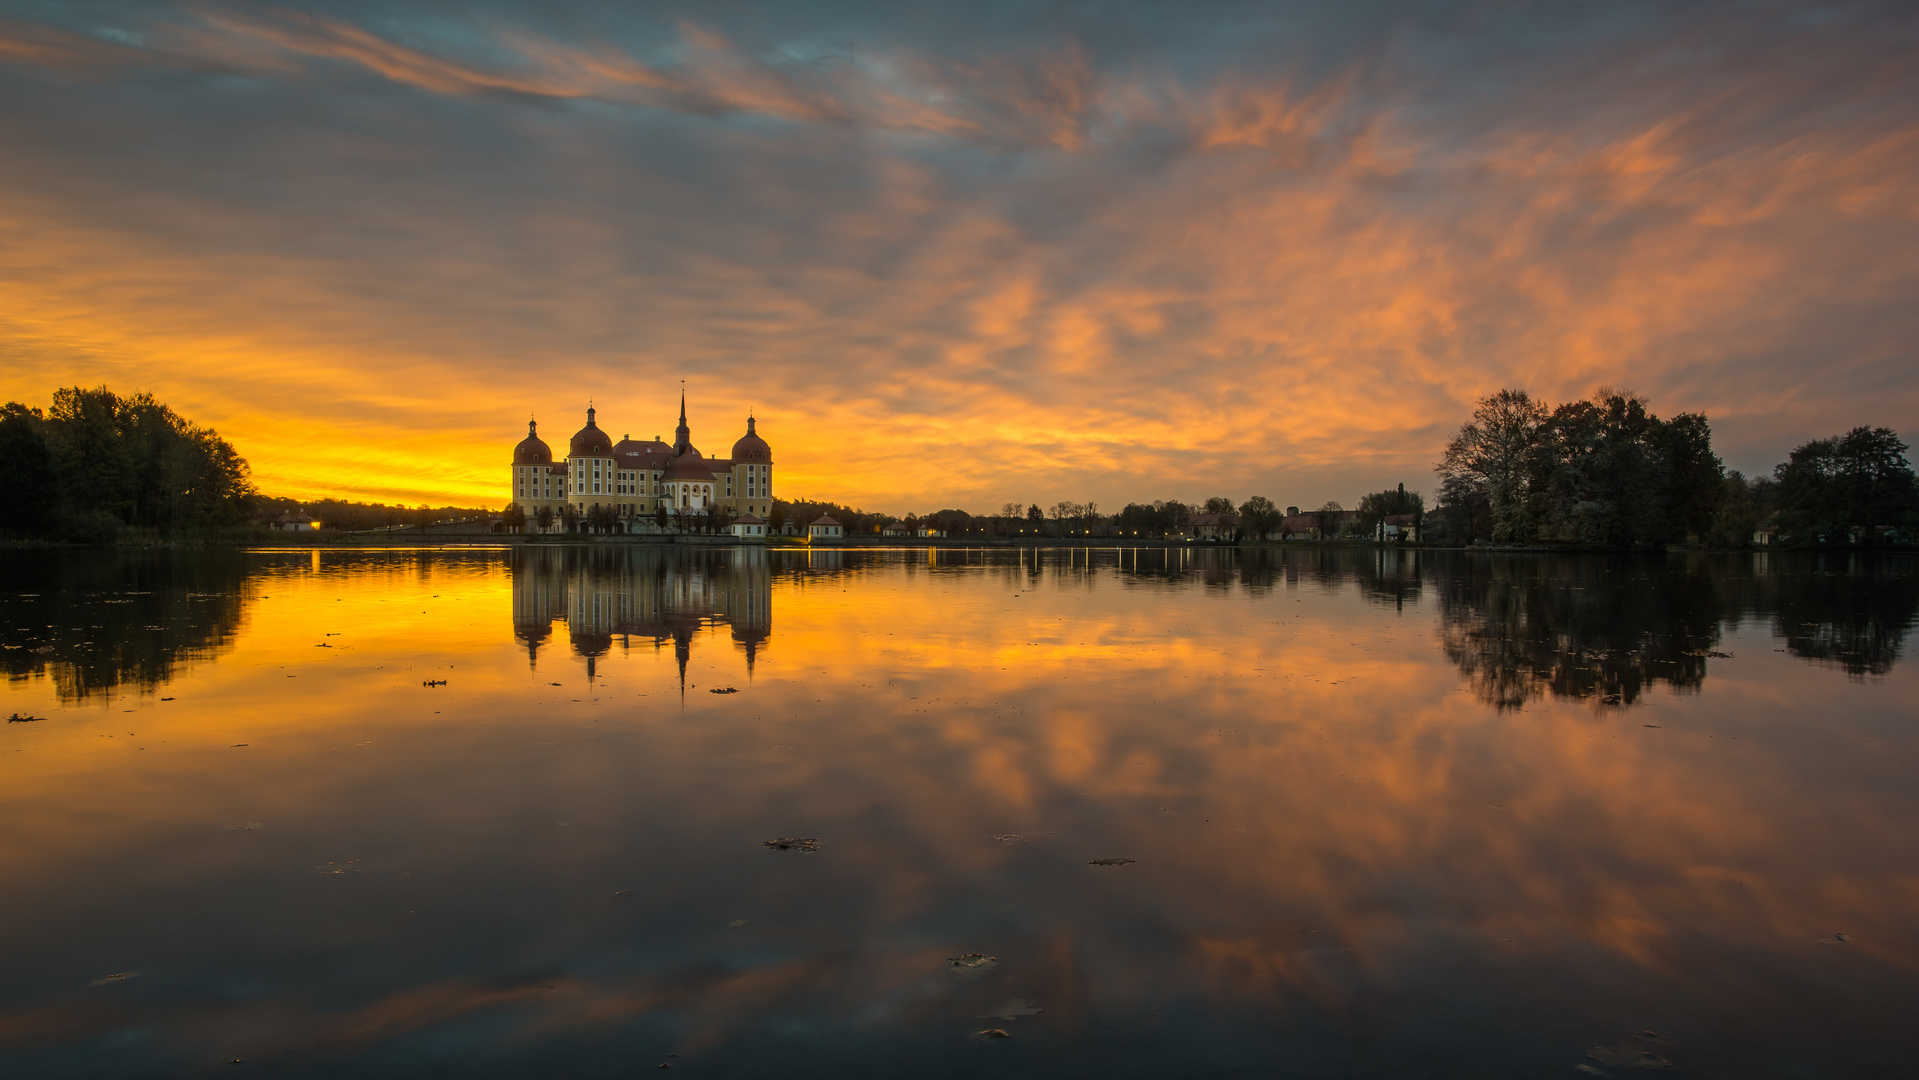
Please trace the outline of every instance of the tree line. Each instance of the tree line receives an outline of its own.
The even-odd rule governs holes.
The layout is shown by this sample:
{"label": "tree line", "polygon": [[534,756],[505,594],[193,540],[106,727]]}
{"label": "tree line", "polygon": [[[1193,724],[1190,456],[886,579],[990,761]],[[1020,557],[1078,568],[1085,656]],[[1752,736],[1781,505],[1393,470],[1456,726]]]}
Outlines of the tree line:
{"label": "tree line", "polygon": [[85,541],[112,540],[122,527],[143,527],[168,532],[240,525],[249,521],[255,491],[247,462],[215,430],[192,423],[146,393],[122,397],[102,386],[94,388],[69,387],[56,390],[46,410],[11,401],[0,410],[0,528],[22,534]]}
{"label": "tree line", "polygon": [[1603,388],[1588,399],[1554,406],[1509,388],[1479,400],[1473,415],[1449,441],[1438,464],[1439,504],[1429,520],[1425,538],[1441,542],[1560,543],[1615,547],[1685,544],[1733,547],[1751,545],[1756,534],[1785,544],[1910,544],[1919,528],[1919,482],[1906,455],[1907,445],[1888,427],[1864,428],[1797,446],[1769,478],[1750,478],[1725,468],[1712,447],[1710,423],[1703,413],[1684,413],[1662,420],[1635,394]]}
{"label": "tree line", "polygon": [[1096,502],[1059,501],[1049,506],[1008,502],[991,514],[973,514],[961,509],[944,509],[921,516],[877,514],[818,500],[773,500],[770,525],[776,533],[790,523],[801,533],[821,515],[831,516],[845,527],[847,535],[877,535],[897,521],[913,534],[923,527],[951,536],[1074,538],[1163,538],[1173,535],[1190,536],[1203,515],[1217,515],[1210,523],[1223,539],[1276,539],[1309,531],[1324,537],[1374,537],[1380,520],[1393,515],[1409,515],[1416,519],[1424,512],[1423,496],[1402,486],[1362,496],[1357,512],[1347,512],[1338,502],[1329,502],[1290,521],[1282,507],[1266,496],[1253,496],[1237,505],[1230,497],[1218,496],[1191,503],[1176,500],[1130,503],[1117,513],[1102,513]]}

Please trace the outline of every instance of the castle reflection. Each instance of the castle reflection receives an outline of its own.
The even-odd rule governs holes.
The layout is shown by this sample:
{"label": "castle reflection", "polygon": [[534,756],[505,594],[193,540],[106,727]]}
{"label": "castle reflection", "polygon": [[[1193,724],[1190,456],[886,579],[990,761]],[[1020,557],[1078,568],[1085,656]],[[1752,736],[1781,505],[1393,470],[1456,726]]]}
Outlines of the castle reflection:
{"label": "castle reflection", "polygon": [[564,622],[571,653],[585,659],[589,680],[597,675],[597,661],[618,646],[622,651],[643,643],[658,648],[672,642],[683,687],[693,639],[699,632],[725,627],[744,654],[749,675],[771,632],[771,573],[768,552],[758,548],[699,548],[622,545],[605,547],[535,546],[514,550],[510,561],[515,638],[527,648],[529,664],[537,668],[541,648],[554,641],[554,622]]}

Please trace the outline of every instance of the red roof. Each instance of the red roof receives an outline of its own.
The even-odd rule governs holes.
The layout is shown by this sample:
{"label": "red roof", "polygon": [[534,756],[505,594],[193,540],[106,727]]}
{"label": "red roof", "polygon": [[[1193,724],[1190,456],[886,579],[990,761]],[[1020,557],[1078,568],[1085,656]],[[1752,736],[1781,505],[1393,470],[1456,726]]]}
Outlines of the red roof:
{"label": "red roof", "polygon": [[747,433],[735,443],[732,452],[733,460],[742,463],[771,463],[770,446],[755,432],[755,419],[749,415]]}
{"label": "red roof", "polygon": [[697,450],[690,450],[674,458],[667,466],[663,478],[670,481],[712,482],[715,474],[715,462],[701,458]]}
{"label": "red roof", "polygon": [[765,524],[764,520],[750,513],[745,513],[733,519],[734,524]]}
{"label": "red roof", "polygon": [[518,465],[551,463],[552,458],[550,449],[546,443],[537,437],[535,422],[529,420],[529,429],[527,437],[517,444],[514,451],[514,464]]}
{"label": "red roof", "polygon": [[828,525],[837,526],[843,525],[835,519],[824,514],[819,518],[809,524],[813,526]]}

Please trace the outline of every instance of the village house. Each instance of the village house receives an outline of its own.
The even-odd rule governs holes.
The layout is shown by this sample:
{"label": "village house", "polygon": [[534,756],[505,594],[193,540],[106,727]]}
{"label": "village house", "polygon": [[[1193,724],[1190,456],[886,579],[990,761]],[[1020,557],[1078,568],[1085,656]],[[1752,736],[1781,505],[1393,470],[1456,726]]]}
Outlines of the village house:
{"label": "village house", "polygon": [[1199,513],[1192,516],[1186,531],[1192,538],[1202,540],[1230,540],[1235,538],[1240,522],[1240,515],[1233,513]]}
{"label": "village house", "polygon": [[840,522],[828,515],[823,515],[809,525],[809,539],[813,540],[842,538],[844,534],[844,528]]}
{"label": "village house", "polygon": [[1383,515],[1375,531],[1375,539],[1382,542],[1417,542],[1418,519],[1417,515]]}

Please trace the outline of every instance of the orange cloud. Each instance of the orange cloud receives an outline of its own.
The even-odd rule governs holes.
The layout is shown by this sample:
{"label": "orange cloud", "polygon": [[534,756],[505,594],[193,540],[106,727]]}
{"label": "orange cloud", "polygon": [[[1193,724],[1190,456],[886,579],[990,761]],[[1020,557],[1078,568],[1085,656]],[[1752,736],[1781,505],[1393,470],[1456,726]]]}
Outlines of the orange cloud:
{"label": "orange cloud", "polygon": [[[1706,410],[1733,465],[1765,469],[1799,439],[1919,407],[1919,388],[1900,371],[1913,316],[1919,130],[1898,60],[1862,26],[1811,40],[1784,69],[1759,62],[1775,31],[1743,26],[1708,58],[1664,68],[1658,46],[1619,39],[1577,69],[1503,57],[1485,70],[1421,66],[1375,43],[1311,64],[1120,47],[1089,29],[964,46],[894,34],[839,41],[714,22],[597,39],[526,20],[363,25],[330,14],[205,8],[119,36],[9,23],[0,70],[27,105],[0,122],[10,153],[0,165],[0,345],[9,357],[0,392],[31,401],[74,381],[150,389],[237,441],[266,488],[287,494],[500,502],[504,457],[529,410],[564,439],[590,395],[615,432],[663,433],[687,378],[701,447],[724,453],[753,407],[775,449],[783,491],[889,509],[1260,494],[1306,506],[1396,482],[1424,488],[1436,449],[1476,396],[1505,384],[1564,399],[1604,383],[1636,387],[1661,411]],[[1478,86],[1500,78],[1521,88],[1487,107]],[[251,88],[221,92],[180,58]],[[148,79],[171,80],[176,99],[140,93]],[[279,102],[274,120],[247,111],[255,98]]]}

